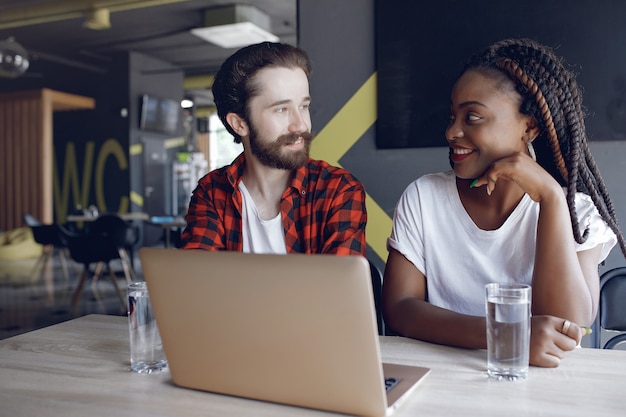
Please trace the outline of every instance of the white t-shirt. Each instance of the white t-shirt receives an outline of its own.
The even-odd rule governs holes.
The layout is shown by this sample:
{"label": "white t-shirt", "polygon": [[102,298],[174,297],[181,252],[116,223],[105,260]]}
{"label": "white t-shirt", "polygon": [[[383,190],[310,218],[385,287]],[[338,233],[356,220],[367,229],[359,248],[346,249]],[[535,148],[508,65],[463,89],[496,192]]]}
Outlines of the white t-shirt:
{"label": "white t-shirt", "polygon": [[[391,237],[387,241],[388,246],[400,252],[427,277],[427,295],[429,303],[460,313],[479,316],[485,316],[484,297],[484,285],[493,281],[531,284],[535,256],[536,228],[540,206],[526,194],[502,226],[496,230],[483,230],[477,227],[462,205],[457,189],[454,172],[448,172],[425,175],[407,186],[396,207]],[[616,236],[603,221],[589,196],[578,192],[574,200],[581,225],[590,225],[589,237],[584,244],[575,244],[578,252],[602,244],[601,259],[605,259],[617,241]]]}
{"label": "white t-shirt", "polygon": [[242,224],[243,252],[250,253],[265,253],[286,254],[287,252],[285,243],[283,226],[281,217],[281,213],[272,219],[266,220],[261,219],[256,206],[243,181],[240,181],[238,187],[242,193]]}

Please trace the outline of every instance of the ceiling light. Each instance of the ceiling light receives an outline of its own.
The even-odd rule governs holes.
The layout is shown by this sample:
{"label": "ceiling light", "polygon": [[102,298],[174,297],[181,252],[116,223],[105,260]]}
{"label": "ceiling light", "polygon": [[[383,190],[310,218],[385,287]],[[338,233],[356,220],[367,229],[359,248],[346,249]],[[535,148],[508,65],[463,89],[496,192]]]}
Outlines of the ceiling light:
{"label": "ceiling light", "polygon": [[85,20],[83,24],[84,27],[94,30],[102,30],[111,28],[110,19],[110,13],[109,9],[103,8],[95,9],[87,12]]}
{"label": "ceiling light", "polygon": [[27,51],[18,43],[13,38],[9,38],[6,40],[0,41],[0,77],[16,78],[26,72],[29,66],[29,60]]}
{"label": "ceiling light", "polygon": [[279,38],[270,32],[270,20],[268,15],[262,12],[253,6],[247,5],[235,5],[223,7],[213,8],[205,10],[205,27],[192,29],[191,33],[207,41],[224,48],[237,48],[265,41],[278,42]]}

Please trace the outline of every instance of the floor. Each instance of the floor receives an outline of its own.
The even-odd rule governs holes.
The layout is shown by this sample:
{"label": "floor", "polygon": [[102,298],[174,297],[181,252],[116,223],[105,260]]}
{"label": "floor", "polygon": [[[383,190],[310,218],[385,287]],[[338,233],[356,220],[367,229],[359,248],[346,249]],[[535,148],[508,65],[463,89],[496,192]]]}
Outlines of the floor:
{"label": "floor", "polygon": [[[126,306],[122,304],[107,273],[99,280],[92,285],[91,281],[86,282],[79,300],[76,315],[72,314],[71,299],[83,268],[69,260],[69,280],[65,279],[59,258],[55,255],[46,267],[34,270],[37,259],[4,261],[0,259],[0,339],[2,339],[92,313],[126,316]],[[126,281],[119,261],[112,261],[111,266],[125,301]],[[137,258],[133,263],[138,280],[142,279],[141,266]]]}

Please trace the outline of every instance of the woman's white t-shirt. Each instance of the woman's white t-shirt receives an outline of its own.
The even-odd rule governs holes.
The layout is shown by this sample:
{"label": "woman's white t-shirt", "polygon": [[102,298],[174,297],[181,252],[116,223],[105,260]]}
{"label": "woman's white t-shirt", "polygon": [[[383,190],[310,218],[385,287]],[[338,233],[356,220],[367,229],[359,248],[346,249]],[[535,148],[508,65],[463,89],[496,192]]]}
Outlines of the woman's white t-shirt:
{"label": "woman's white t-shirt", "polygon": [[[454,172],[449,172],[425,175],[412,183],[406,188],[395,209],[392,233],[387,242],[388,246],[400,252],[426,276],[428,301],[432,304],[464,314],[485,316],[484,285],[490,282],[513,282],[531,284],[535,254],[536,232],[540,206],[526,194],[502,226],[495,230],[483,230],[477,227],[464,208],[458,194]],[[590,225],[589,236],[584,244],[575,244],[578,252],[602,244],[601,259],[605,259],[617,241],[616,236],[603,221],[589,196],[577,192],[575,199],[577,213],[581,226]]]}

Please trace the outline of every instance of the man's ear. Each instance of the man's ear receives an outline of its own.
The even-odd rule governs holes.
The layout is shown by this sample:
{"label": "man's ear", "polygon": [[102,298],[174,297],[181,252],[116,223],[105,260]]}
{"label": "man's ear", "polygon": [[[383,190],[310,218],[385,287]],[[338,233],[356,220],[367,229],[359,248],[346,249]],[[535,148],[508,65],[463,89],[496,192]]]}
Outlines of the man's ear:
{"label": "man's ear", "polygon": [[247,122],[240,116],[235,113],[230,112],[226,116],[226,121],[230,126],[234,132],[241,137],[248,136],[249,134],[249,128]]}

